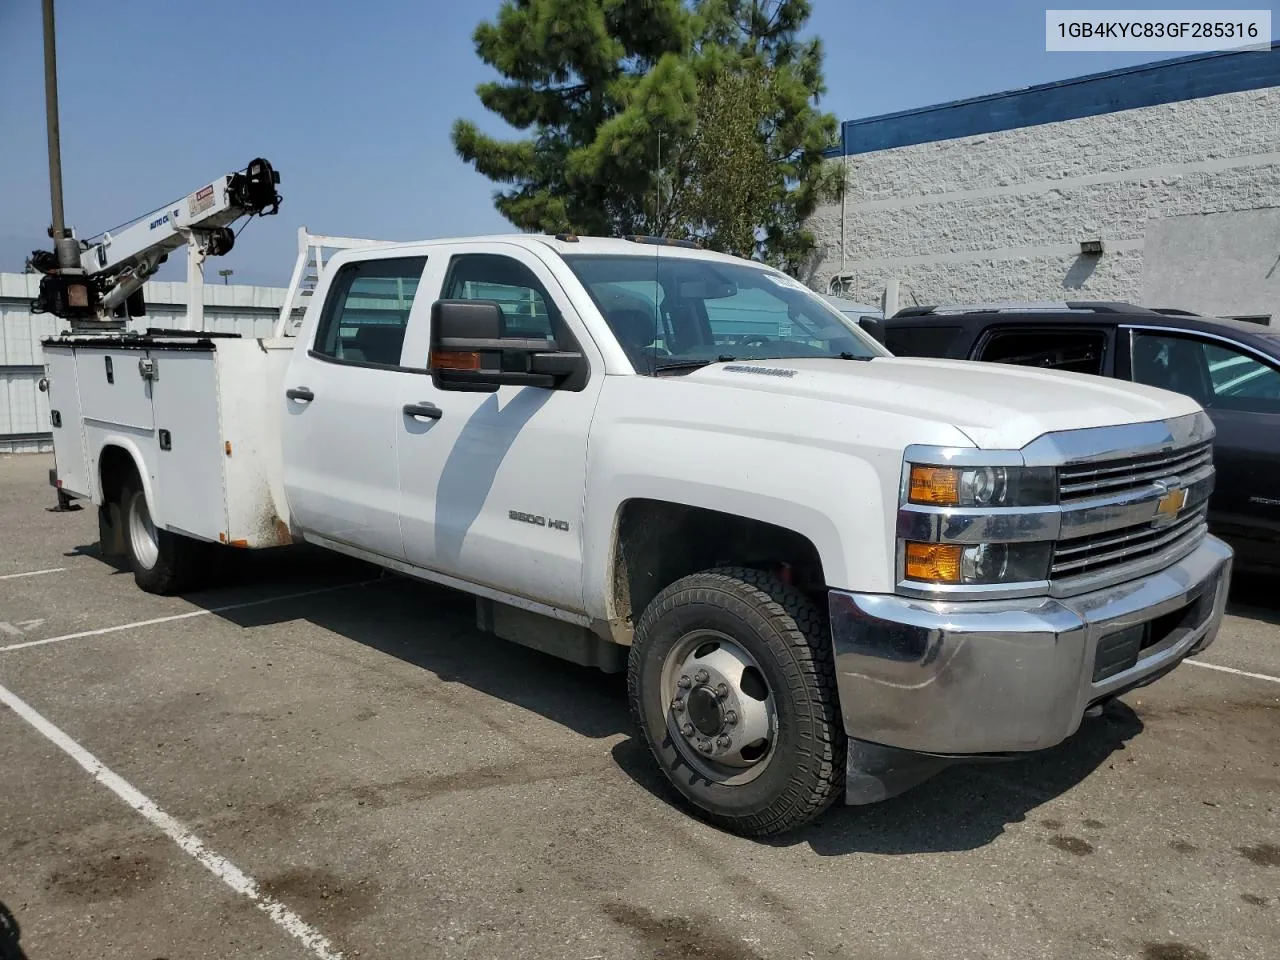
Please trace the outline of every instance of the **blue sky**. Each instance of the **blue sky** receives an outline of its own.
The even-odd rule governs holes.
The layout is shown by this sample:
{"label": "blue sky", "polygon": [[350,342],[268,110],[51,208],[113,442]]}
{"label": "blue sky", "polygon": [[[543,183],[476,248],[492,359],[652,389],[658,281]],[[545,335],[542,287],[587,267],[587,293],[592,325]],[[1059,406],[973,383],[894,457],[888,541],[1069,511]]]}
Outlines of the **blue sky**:
{"label": "blue sky", "polygon": [[[417,0],[240,0],[198,4],[179,0],[59,0],[57,6],[64,179],[68,220],[84,237],[114,226],[197,189],[206,180],[264,155],[282,172],[280,215],[251,225],[219,266],[235,269],[234,282],[286,283],[299,224],[329,234],[407,239],[506,231],[510,227],[491,207],[492,185],[456,158],[448,139],[452,120],[463,115],[500,134],[504,126],[481,109],[473,88],[491,74],[475,55],[470,38],[476,23],[497,11],[499,0]],[[844,120],[1161,59],[1161,54],[1045,53],[1043,5],[1013,0],[815,0],[809,31],[825,39],[828,94],[822,105]],[[25,253],[47,242],[48,209],[39,0],[0,0],[0,270],[20,270]],[[1111,7],[1160,7],[1166,4],[1126,0]],[[176,263],[165,274],[181,276]]]}

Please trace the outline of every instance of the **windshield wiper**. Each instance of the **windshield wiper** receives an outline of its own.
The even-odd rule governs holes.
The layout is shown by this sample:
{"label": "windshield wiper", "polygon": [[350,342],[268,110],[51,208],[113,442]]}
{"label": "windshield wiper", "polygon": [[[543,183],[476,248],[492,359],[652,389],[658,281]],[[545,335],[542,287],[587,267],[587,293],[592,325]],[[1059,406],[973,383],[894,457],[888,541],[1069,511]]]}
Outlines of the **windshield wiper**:
{"label": "windshield wiper", "polygon": [[873,358],[869,356],[856,355],[846,351],[838,354],[838,358],[844,360],[851,360],[868,361]]}
{"label": "windshield wiper", "polygon": [[655,374],[667,371],[695,369],[714,363],[723,363],[736,361],[736,356],[721,355],[714,359],[679,361],[668,363],[659,364],[655,366]]}

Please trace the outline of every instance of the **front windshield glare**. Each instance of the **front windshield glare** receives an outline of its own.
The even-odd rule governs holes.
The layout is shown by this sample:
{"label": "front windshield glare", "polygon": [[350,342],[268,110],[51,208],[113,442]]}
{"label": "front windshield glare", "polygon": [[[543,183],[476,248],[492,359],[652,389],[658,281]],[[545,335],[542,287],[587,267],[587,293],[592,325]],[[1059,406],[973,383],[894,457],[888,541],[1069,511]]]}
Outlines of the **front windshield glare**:
{"label": "front windshield glare", "polygon": [[864,359],[885,354],[871,338],[800,283],[778,272],[754,266],[673,256],[640,256],[572,255],[565,258],[596,303],[639,373],[654,375],[723,360],[810,358]]}

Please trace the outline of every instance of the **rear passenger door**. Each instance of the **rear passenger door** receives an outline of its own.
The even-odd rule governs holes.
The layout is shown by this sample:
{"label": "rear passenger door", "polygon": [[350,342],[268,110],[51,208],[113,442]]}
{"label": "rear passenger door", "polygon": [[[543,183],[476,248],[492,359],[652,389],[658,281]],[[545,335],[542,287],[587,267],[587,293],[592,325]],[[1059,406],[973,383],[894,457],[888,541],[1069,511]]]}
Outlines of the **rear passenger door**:
{"label": "rear passenger door", "polygon": [[979,339],[971,359],[1036,367],[1045,369],[1111,376],[1114,368],[1113,332],[1102,327],[1036,327],[1028,326],[995,327],[985,332]]}
{"label": "rear passenger door", "polygon": [[397,398],[405,392],[404,381],[423,381],[422,363],[416,372],[400,366],[404,340],[411,320],[425,325],[431,303],[421,304],[415,296],[428,258],[361,251],[359,260],[347,260],[331,268],[318,320],[309,319],[300,334],[310,349],[295,348],[278,402],[283,405],[282,436],[285,485],[293,520],[304,532],[395,559],[405,559],[399,520],[399,480],[396,445],[403,418]]}

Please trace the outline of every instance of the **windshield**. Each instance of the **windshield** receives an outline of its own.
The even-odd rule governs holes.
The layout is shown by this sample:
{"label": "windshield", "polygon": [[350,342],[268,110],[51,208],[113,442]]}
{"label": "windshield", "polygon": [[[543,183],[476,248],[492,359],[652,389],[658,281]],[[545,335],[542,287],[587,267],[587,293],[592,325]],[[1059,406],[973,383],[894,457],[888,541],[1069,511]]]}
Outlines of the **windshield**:
{"label": "windshield", "polygon": [[889,354],[868,335],[800,283],[779,272],[755,266],[674,256],[650,257],[639,256],[569,255],[564,258],[588,291],[639,373],[656,376],[664,371],[687,370],[716,361],[760,359],[815,358],[865,359]]}

